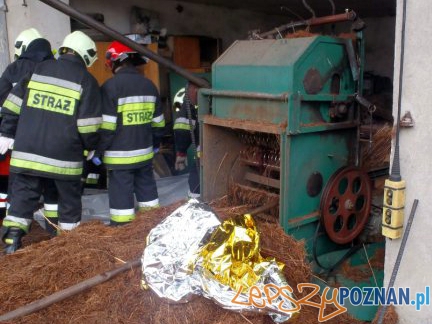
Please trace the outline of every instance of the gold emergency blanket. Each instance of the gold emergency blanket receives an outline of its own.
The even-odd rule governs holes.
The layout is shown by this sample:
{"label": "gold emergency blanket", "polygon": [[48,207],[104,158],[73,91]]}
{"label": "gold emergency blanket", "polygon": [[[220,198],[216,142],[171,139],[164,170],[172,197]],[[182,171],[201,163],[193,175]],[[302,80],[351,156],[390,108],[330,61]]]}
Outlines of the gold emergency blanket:
{"label": "gold emergency blanket", "polygon": [[[277,261],[273,258],[264,259],[259,253],[260,239],[255,223],[251,215],[247,214],[236,217],[225,221],[213,232],[209,242],[201,249],[200,254],[202,258],[202,266],[210,272],[214,277],[218,281],[229,286],[236,291],[247,292],[252,286],[256,285],[271,263]],[[284,264],[277,263],[279,270],[283,270]]]}
{"label": "gold emergency blanket", "polygon": [[[211,299],[224,308],[236,311],[248,311],[269,314],[276,323],[286,322],[293,314],[289,311],[295,307],[289,299],[274,294],[278,287],[284,287],[288,285],[281,271],[283,265],[270,258],[264,259],[260,254],[260,239],[255,223],[251,215],[240,216],[221,223],[215,214],[204,204],[192,199],[184,205],[180,207],[150,231],[142,258],[143,288],[149,287],[160,297],[172,302],[188,302],[193,296],[200,295]],[[259,306],[256,301],[260,300]]]}

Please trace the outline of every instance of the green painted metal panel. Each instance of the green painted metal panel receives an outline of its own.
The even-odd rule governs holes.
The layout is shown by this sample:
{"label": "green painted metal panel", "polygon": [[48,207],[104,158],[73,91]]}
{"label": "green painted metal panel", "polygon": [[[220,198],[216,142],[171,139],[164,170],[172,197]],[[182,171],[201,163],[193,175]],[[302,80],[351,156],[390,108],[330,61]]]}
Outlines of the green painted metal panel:
{"label": "green painted metal panel", "polygon": [[297,227],[302,223],[317,220],[307,218],[308,215],[318,212],[322,189],[316,196],[312,197],[308,194],[307,189],[308,179],[315,173],[321,174],[323,179],[323,184],[326,184],[331,175],[340,168],[349,164],[349,159],[352,143],[354,139],[354,132],[350,129],[336,131],[305,134],[297,136],[289,136],[287,140],[285,151],[286,159],[281,176],[281,198],[286,202],[280,214],[280,221],[282,226],[287,230]]}
{"label": "green painted metal panel", "polygon": [[236,41],[214,62],[214,67],[229,66],[244,66],[249,68],[254,66],[259,67],[267,66],[284,67],[294,65],[301,57],[306,50],[315,41],[318,36],[313,37],[309,37],[290,39],[268,40],[258,40]]}
{"label": "green painted metal panel", "polygon": [[355,89],[355,83],[352,77],[351,71],[349,67],[349,61],[346,52],[344,40],[326,37],[320,37],[315,40],[314,44],[307,49],[301,59],[296,63],[295,78],[299,80],[294,84],[298,87],[293,90],[303,93],[307,93],[303,83],[304,77],[309,70],[314,69],[318,71],[323,83],[323,88],[318,92],[326,94],[330,94],[332,92],[330,87],[331,83],[331,77],[335,74],[340,75],[340,94],[352,94]]}
{"label": "green painted metal panel", "polygon": [[233,98],[221,98],[213,98],[213,114],[219,118],[230,119],[251,120],[251,115],[256,121],[267,123],[274,123],[276,124],[288,121],[287,106],[288,104],[274,101]]}
{"label": "green painted metal panel", "polygon": [[[169,75],[169,79],[170,87],[169,92],[170,90],[170,98],[172,103],[174,98],[174,97],[178,90],[179,90],[185,86],[187,82],[187,79],[186,79],[182,76],[174,72],[170,72]],[[196,76],[204,78],[210,81],[211,79],[211,73],[209,72],[205,72],[201,73],[194,73]]]}
{"label": "green painted metal panel", "polygon": [[[213,88],[219,90],[230,90],[274,94],[288,93],[292,96],[300,96],[301,100],[318,101],[327,108],[331,102],[338,100],[353,100],[346,95],[354,95],[355,87],[346,53],[344,40],[325,36],[317,36],[294,39],[251,41],[237,41],[213,64],[212,79]],[[294,125],[299,125],[300,121],[292,119],[290,109],[296,108],[289,103],[277,102],[266,100],[242,100],[221,98],[216,96],[213,100],[213,115],[221,118],[244,119],[276,123],[284,123],[288,121]],[[313,68],[318,74],[322,84],[321,88],[317,93],[311,94],[306,90],[304,84],[307,80],[307,72]],[[335,73],[340,77],[338,93],[331,93],[332,77]],[[306,124],[316,122],[315,115],[311,110],[310,121],[304,115],[301,123]],[[324,115],[323,121],[327,121]],[[301,117],[297,114],[296,119]]]}

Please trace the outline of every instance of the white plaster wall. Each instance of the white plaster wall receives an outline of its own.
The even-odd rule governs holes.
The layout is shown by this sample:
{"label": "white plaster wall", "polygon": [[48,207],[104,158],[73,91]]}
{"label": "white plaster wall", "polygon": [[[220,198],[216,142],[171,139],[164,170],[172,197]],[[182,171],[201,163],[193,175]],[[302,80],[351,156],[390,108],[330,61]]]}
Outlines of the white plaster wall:
{"label": "white plaster wall", "polygon": [[[27,6],[23,6],[23,0],[7,0],[6,2],[8,10],[6,14],[6,18],[8,30],[9,47],[11,58],[13,60],[14,44],[16,38],[20,32],[28,28],[33,27],[37,29],[44,37],[50,41],[52,48],[58,49],[66,35],[70,33],[70,22],[69,17],[41,2],[36,0],[27,0],[26,2]],[[69,3],[69,0],[61,0],[66,3]]]}
{"label": "white plaster wall", "polygon": [[[405,221],[407,221],[414,199],[418,199],[419,203],[395,284],[396,287],[410,287],[413,292],[424,292],[426,286],[431,284],[432,255],[430,249],[430,240],[432,225],[431,211],[432,207],[432,171],[431,154],[432,150],[431,129],[432,122],[431,103],[432,84],[431,80],[432,46],[430,39],[432,26],[429,20],[432,9],[432,2],[428,0],[408,1],[407,10],[404,69],[401,95],[402,93],[401,112],[411,111],[416,125],[409,129],[401,129],[400,138],[401,174],[406,183],[406,194]],[[432,323],[432,306],[426,306],[419,312],[415,310],[413,306],[398,307],[396,309],[400,317],[400,324]],[[402,8],[402,0],[397,0],[397,13],[395,54],[394,97],[394,117],[397,113],[398,83],[399,73]],[[402,239],[392,241],[387,240],[385,267],[385,282],[389,281]]]}

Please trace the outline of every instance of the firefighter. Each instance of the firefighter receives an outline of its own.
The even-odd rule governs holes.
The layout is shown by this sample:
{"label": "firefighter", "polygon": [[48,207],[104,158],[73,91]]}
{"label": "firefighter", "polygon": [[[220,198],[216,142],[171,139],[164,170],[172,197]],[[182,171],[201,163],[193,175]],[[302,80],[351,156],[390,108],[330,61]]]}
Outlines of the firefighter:
{"label": "firefighter", "polygon": [[101,140],[92,160],[99,165],[101,159],[106,167],[108,175],[108,189],[110,212],[110,224],[114,226],[128,223],[135,219],[135,208],[134,193],[138,203],[139,211],[143,211],[159,207],[158,193],[154,177],[152,161],[154,154],[164,130],[165,122],[160,101],[159,93],[155,85],[139,71],[137,67],[145,63],[146,59],[117,40],[110,44],[106,53],[106,63],[113,73],[113,77],[105,82],[102,87],[103,109],[103,122],[100,130]]}
{"label": "firefighter", "polygon": [[[30,28],[21,32],[16,39],[14,49],[14,53],[15,61],[8,65],[0,78],[0,105],[2,105],[13,86],[17,84],[20,79],[32,73],[37,63],[53,58],[53,56],[50,43],[34,28]],[[10,151],[0,157],[0,219],[3,219],[6,215],[8,189],[13,178],[13,174],[9,174]],[[49,216],[52,223],[57,223],[57,193],[52,182],[47,182],[47,186],[44,191],[45,211],[45,216]],[[47,224],[48,231],[53,231],[53,228]]]}
{"label": "firefighter", "polygon": [[103,165],[95,165],[92,161],[88,159],[89,152],[85,150],[84,155],[84,159],[83,172],[81,180],[82,184],[82,189],[83,195],[86,188],[99,189],[106,189],[107,186],[106,181],[106,171]]}
{"label": "firefighter", "polygon": [[53,179],[59,195],[58,206],[59,226],[60,230],[71,230],[80,224],[82,211],[81,194],[82,155],[85,149],[94,150],[99,139],[97,131],[102,121],[100,89],[95,78],[85,68],[92,65],[97,58],[96,45],[88,36],[80,31],[76,31],[66,36],[59,50],[59,60],[47,60],[37,65],[30,78],[22,80],[13,89],[7,98],[2,109],[3,120],[0,126],[0,148],[8,147],[13,149],[10,165],[10,171],[15,173],[11,191],[10,205],[1,230],[1,237],[5,245],[5,253],[12,253],[21,247],[21,237],[29,231],[34,211],[37,207],[42,191],[43,182],[47,179]]}
{"label": "firefighter", "polygon": [[174,128],[176,154],[175,167],[176,170],[181,171],[187,167],[187,151],[192,143],[192,139],[194,139],[196,152],[194,155],[193,161],[189,167],[188,185],[189,184],[188,198],[200,198],[200,182],[198,169],[200,153],[199,138],[199,127],[197,119],[198,115],[197,96],[198,86],[190,82],[188,82],[185,88],[180,89],[176,94],[174,98],[175,117]]}

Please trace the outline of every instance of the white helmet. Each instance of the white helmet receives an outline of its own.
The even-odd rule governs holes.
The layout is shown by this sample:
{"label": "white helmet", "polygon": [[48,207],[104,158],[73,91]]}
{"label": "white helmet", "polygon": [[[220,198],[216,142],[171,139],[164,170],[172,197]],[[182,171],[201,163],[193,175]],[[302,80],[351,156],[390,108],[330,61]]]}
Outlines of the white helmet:
{"label": "white helmet", "polygon": [[14,47],[15,47],[15,58],[19,57],[24,53],[31,42],[36,39],[42,38],[42,35],[34,28],[30,28],[21,32],[16,39]]}
{"label": "white helmet", "polygon": [[186,92],[186,90],[185,88],[181,88],[175,95],[173,101],[173,106],[175,107],[176,111],[180,110],[181,107],[183,103]]}
{"label": "white helmet", "polygon": [[84,33],[80,31],[75,31],[70,34],[66,36],[60,49],[61,54],[65,53],[65,49],[70,49],[76,52],[84,61],[86,66],[89,67],[97,60],[97,50],[96,45],[92,39]]}

